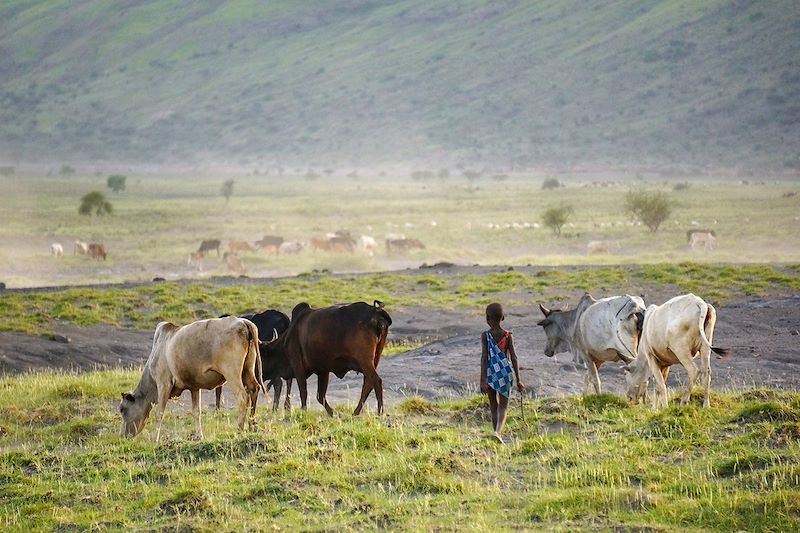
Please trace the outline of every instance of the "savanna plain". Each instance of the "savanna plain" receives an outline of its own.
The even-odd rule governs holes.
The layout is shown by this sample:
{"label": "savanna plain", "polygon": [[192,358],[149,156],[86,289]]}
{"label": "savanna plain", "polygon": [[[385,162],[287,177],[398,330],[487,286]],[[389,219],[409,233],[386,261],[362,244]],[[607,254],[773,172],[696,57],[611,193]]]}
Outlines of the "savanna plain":
{"label": "savanna plain", "polygon": [[[447,358],[476,350],[486,303],[503,301],[528,350],[523,377],[541,375],[542,334],[535,333],[536,303],[574,304],[585,290],[598,297],[630,292],[653,304],[690,290],[718,307],[718,344],[725,344],[726,319],[740,330],[735,342],[745,345],[754,317],[774,302],[793,302],[800,294],[800,204],[797,181],[630,178],[558,176],[564,187],[543,191],[541,178],[514,176],[417,180],[387,176],[316,177],[292,175],[237,177],[230,200],[219,194],[223,179],[128,176],[125,192],[106,192],[115,212],[99,218],[78,215],[79,198],[91,190],[105,190],[105,176],[4,176],[0,246],[0,321],[4,375],[0,380],[0,525],[6,530],[441,530],[792,531],[800,528],[800,398],[793,381],[762,383],[754,378],[712,386],[711,409],[703,409],[699,390],[689,403],[654,412],[649,405],[630,405],[613,385],[602,395],[543,394],[533,382],[523,404],[514,398],[504,446],[489,438],[488,408],[463,377],[450,395],[396,390],[386,415],[351,416],[352,405],[340,400],[331,419],[318,409],[271,412],[259,403],[257,432],[238,433],[233,409],[204,413],[205,441],[189,441],[190,422],[185,404],[169,405],[161,442],[155,442],[150,427],[132,441],[119,438],[118,394],[135,386],[157,321],[179,322],[273,307],[287,312],[301,300],[316,306],[380,298],[397,322],[380,372],[388,390],[401,372],[408,383],[426,383]],[[248,278],[231,275],[213,252],[200,271],[186,260],[204,239],[256,241],[266,234],[302,241],[339,230],[374,237],[379,245],[373,252],[334,253],[307,248],[294,256],[253,251],[242,254]],[[624,196],[632,187],[666,192],[673,210],[655,234],[625,213]],[[49,340],[64,330],[97,337],[96,356],[109,364],[56,370],[49,344],[75,350],[84,348]],[[768,334],[786,358],[786,370],[796,368],[795,310],[783,336]],[[713,250],[689,250],[685,233],[691,229],[715,230],[719,245]],[[103,242],[109,251],[106,262],[72,255],[72,241]],[[426,248],[388,254],[382,243],[390,232],[420,240]],[[545,209],[571,205],[572,211],[559,237],[542,222]],[[15,365],[12,360],[25,343],[41,347],[41,364]],[[99,340],[127,336],[131,356],[122,361]],[[544,380],[582,381],[582,373],[553,365]],[[587,255],[588,241],[615,241],[610,253]],[[760,361],[739,352],[727,366],[751,369]],[[65,257],[50,256],[50,243],[63,243]],[[773,324],[752,325],[754,336]],[[479,352],[470,360],[477,374]],[[734,310],[745,318],[727,319]]]}

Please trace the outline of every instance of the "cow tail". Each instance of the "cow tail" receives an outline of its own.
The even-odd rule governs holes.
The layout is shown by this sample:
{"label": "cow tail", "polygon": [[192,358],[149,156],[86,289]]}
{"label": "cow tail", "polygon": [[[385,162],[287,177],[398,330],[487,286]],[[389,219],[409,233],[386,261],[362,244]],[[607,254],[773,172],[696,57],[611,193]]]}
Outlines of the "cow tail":
{"label": "cow tail", "polygon": [[715,315],[714,307],[704,302],[701,304],[697,304],[700,309],[699,324],[699,333],[702,342],[720,357],[725,357],[730,356],[730,349],[721,347],[713,346],[706,336],[704,327],[710,315]]}
{"label": "cow tail", "polygon": [[268,399],[267,390],[263,381],[262,361],[261,359],[259,341],[257,327],[253,323],[248,321],[249,341],[249,354],[255,356],[256,380],[261,390]]}

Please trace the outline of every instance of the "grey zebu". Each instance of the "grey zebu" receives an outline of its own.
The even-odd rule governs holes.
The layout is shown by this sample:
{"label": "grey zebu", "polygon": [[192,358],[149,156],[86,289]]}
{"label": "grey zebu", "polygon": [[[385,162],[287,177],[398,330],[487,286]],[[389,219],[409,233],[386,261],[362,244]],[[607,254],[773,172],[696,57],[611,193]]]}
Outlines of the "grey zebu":
{"label": "grey zebu", "polygon": [[177,397],[185,390],[191,390],[192,412],[195,422],[195,438],[203,438],[200,420],[200,389],[213,389],[225,383],[229,385],[239,403],[239,429],[244,428],[248,407],[252,407],[251,418],[254,413],[259,391],[263,389],[258,333],[257,327],[248,320],[235,317],[222,318],[197,321],[181,327],[168,322],[160,322],[155,331],[152,350],[144,368],[140,382],[134,391],[122,394],[122,400],[119,407],[122,417],[121,435],[134,436],[143,429],[153,405],[157,403],[157,428],[156,441],[160,436],[161,425],[167,402],[170,398]]}
{"label": "grey zebu", "polygon": [[[672,365],[679,363],[687,370],[688,378],[682,402],[687,403],[698,376],[705,388],[704,407],[710,407],[710,385],[711,379],[710,356],[712,351],[722,356],[729,355],[729,350],[712,346],[713,332],[716,320],[715,308],[692,293],[675,297],[661,305],[651,305],[645,312],[641,341],[638,348],[638,357],[626,367],[626,379],[629,399],[638,402],[646,393],[648,379],[652,374],[655,384],[656,406],[667,406],[667,397],[666,378]],[[700,370],[694,365],[693,358],[699,354],[700,358]]]}
{"label": "grey zebu", "polygon": [[601,386],[598,370],[603,363],[613,361],[631,362],[635,359],[644,308],[644,303],[641,298],[629,295],[612,297],[596,300],[586,292],[574,310],[564,311],[547,309],[540,304],[540,309],[546,318],[537,324],[544,327],[548,339],[544,355],[551,357],[556,353],[571,352],[578,355],[585,361],[587,368],[585,384],[585,393],[592,384],[596,393],[601,393]]}

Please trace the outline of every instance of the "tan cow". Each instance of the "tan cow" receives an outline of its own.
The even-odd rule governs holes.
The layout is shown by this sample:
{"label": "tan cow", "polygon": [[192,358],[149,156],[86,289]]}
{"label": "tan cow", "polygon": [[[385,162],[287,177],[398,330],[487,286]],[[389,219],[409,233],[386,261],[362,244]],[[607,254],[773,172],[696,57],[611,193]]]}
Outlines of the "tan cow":
{"label": "tan cow", "polygon": [[62,257],[64,252],[63,247],[60,243],[56,242],[51,244],[51,254],[55,257]]}
{"label": "tan cow", "polygon": [[263,387],[257,326],[248,320],[235,317],[226,317],[218,319],[200,320],[181,327],[168,322],[159,323],[155,331],[152,350],[144,368],[139,384],[132,392],[123,393],[119,409],[122,417],[121,436],[134,437],[143,429],[153,405],[157,405],[157,426],[156,441],[159,437],[165,409],[168,399],[178,397],[185,390],[191,390],[192,412],[195,422],[194,437],[202,439],[200,389],[210,390],[227,383],[239,402],[238,428],[243,430],[250,407],[250,426],[255,427],[253,418],[259,392]]}
{"label": "tan cow", "polygon": [[74,243],[74,255],[88,255],[88,244],[77,239]]}
{"label": "tan cow", "polygon": [[587,243],[587,255],[604,254],[611,254],[612,250],[616,250],[620,249],[620,245],[618,241],[602,240],[594,240]]}
{"label": "tan cow", "polygon": [[[710,384],[711,380],[710,355],[712,351],[722,356],[729,356],[729,350],[712,346],[713,332],[716,320],[715,308],[692,293],[675,297],[660,306],[650,305],[645,312],[641,338],[636,359],[626,367],[627,396],[630,400],[638,402],[646,393],[648,379],[652,373],[655,382],[656,406],[666,407],[668,402],[667,397],[666,379],[672,365],[679,363],[687,370],[688,378],[682,403],[687,403],[698,376],[705,388],[704,407],[710,407]],[[699,353],[700,359],[700,368],[699,372],[693,360]]]}
{"label": "tan cow", "polygon": [[203,267],[204,253],[199,251],[195,251],[190,253],[187,261],[187,266],[195,266],[199,271],[203,271]]}
{"label": "tan cow", "polygon": [[245,274],[246,270],[244,264],[242,260],[237,254],[230,252],[225,252],[223,255],[223,261],[228,269],[229,271],[240,274]]}
{"label": "tan cow", "polygon": [[688,238],[688,244],[690,249],[693,250],[701,249],[705,251],[710,251],[717,248],[718,242],[716,235],[713,231],[692,231]]}

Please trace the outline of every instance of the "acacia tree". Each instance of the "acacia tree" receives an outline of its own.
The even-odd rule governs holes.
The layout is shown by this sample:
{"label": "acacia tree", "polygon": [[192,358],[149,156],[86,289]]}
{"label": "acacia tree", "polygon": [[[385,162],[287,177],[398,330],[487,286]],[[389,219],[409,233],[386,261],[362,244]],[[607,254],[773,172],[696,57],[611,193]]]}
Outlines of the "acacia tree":
{"label": "acacia tree", "polygon": [[670,199],[668,195],[662,191],[629,190],[625,196],[625,209],[636,219],[649,228],[651,232],[655,233],[663,222],[668,218],[671,212]]}
{"label": "acacia tree", "polygon": [[111,214],[113,211],[113,207],[104,194],[98,191],[93,191],[81,197],[81,203],[79,207],[79,214],[86,216],[94,215],[99,216],[106,214]]}
{"label": "acacia tree", "polygon": [[562,206],[558,207],[551,207],[545,210],[542,220],[546,226],[551,228],[553,232],[556,236],[560,236],[561,232],[561,229],[568,219],[573,210],[572,206]]}
{"label": "acacia tree", "polygon": [[233,192],[234,186],[235,183],[234,180],[226,180],[223,184],[221,188],[221,193],[225,198],[227,204]]}
{"label": "acacia tree", "polygon": [[107,187],[111,189],[113,192],[118,193],[126,189],[126,176],[122,175],[110,175],[107,179]]}

